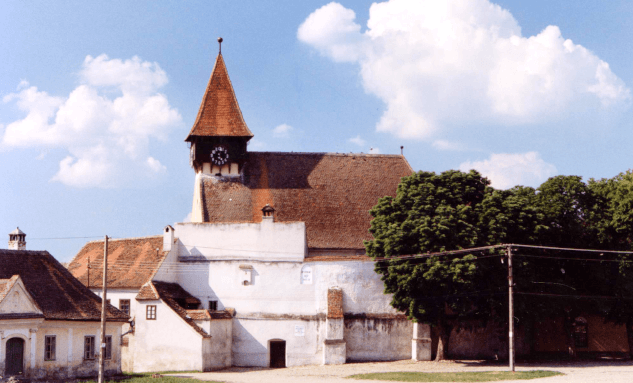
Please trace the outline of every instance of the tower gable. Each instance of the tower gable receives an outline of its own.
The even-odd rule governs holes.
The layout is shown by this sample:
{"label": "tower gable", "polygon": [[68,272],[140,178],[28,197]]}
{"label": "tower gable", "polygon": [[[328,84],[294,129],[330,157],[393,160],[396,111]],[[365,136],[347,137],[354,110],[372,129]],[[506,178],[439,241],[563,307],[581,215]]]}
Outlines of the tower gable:
{"label": "tower gable", "polygon": [[240,109],[221,53],[219,52],[196,119],[190,132],[185,141],[190,142],[195,142],[197,138],[208,137],[240,137],[248,140],[254,136],[247,126],[244,120]]}

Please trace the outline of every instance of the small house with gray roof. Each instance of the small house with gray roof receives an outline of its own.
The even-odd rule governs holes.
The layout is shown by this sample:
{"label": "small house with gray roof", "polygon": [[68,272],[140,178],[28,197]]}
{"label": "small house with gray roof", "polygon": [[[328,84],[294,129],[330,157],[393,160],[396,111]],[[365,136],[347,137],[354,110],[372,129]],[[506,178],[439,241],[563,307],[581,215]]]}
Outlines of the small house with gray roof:
{"label": "small house with gray roof", "polygon": [[[25,233],[10,233],[10,245],[18,241],[21,249],[0,249],[0,376],[20,376],[28,378],[70,378],[96,375],[98,371],[98,358],[101,327],[101,299],[77,279],[46,251],[26,251]],[[108,304],[107,311],[105,370],[107,374],[121,373],[120,341],[123,327],[129,320],[128,315]]]}

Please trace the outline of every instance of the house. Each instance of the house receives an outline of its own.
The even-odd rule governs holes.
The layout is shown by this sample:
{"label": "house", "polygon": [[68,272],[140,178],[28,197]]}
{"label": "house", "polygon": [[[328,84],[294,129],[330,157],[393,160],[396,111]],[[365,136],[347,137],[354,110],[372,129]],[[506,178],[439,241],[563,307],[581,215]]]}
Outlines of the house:
{"label": "house", "polygon": [[[98,371],[98,356],[101,331],[101,300],[85,286],[71,275],[67,270],[46,251],[26,251],[26,235],[18,229],[10,234],[9,250],[0,249],[0,376],[20,375],[30,378],[69,378],[96,375]],[[122,326],[128,321],[128,316],[112,306],[108,306],[106,331],[105,370],[107,374],[121,373],[120,343]]]}
{"label": "house", "polygon": [[[123,368],[131,371],[172,370],[207,370],[231,366],[292,366],[314,364],[337,364],[352,360],[430,359],[430,334],[428,326],[414,325],[390,306],[390,296],[383,294],[384,286],[374,271],[375,264],[365,253],[363,241],[371,239],[369,211],[381,197],[395,194],[401,178],[414,172],[402,155],[264,152],[248,151],[247,143],[253,136],[242,116],[223,57],[220,53],[217,58],[196,119],[186,139],[190,146],[190,162],[195,174],[191,221],[164,227],[161,237],[134,238],[111,241],[109,265],[112,277],[109,296],[120,309],[130,308],[135,331],[124,337],[129,339]],[[103,241],[87,243],[68,266],[73,275],[96,291],[99,287],[99,273],[88,264],[100,265]]]}

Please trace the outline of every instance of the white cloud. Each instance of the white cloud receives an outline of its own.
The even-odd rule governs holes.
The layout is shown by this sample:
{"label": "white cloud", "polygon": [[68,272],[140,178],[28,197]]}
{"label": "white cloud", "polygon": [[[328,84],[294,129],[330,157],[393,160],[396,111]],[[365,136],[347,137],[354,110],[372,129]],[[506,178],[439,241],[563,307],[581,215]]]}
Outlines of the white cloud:
{"label": "white cloud", "polygon": [[363,139],[362,139],[360,135],[356,135],[358,136],[349,139],[348,141],[358,146],[364,146],[366,143],[367,142]]}
{"label": "white cloud", "polygon": [[266,149],[268,145],[264,142],[254,138],[250,140],[249,140],[247,144],[249,150],[254,151]]}
{"label": "white cloud", "polygon": [[445,140],[435,140],[432,145],[435,148],[439,150],[446,151],[460,151],[465,150],[465,148],[463,144],[458,143]]}
{"label": "white cloud", "polygon": [[333,60],[358,63],[364,88],[385,102],[386,109],[377,125],[377,130],[392,133],[399,137],[429,139],[444,125],[469,127],[464,122],[518,124],[556,121],[566,115],[617,104],[629,104],[630,90],[610,69],[608,64],[584,47],[564,38],[557,26],[549,26],[535,36],[524,37],[518,24],[510,12],[486,0],[392,0],[371,5],[366,32],[356,23],[354,12],[337,3],[331,3],[314,11],[298,29],[297,38]]}
{"label": "white cloud", "polygon": [[523,185],[536,187],[553,175],[555,175],[557,171],[555,166],[544,161],[537,152],[532,151],[527,153],[509,154],[504,153],[498,154],[493,154],[486,160],[472,162],[468,161],[460,164],[459,170],[464,171],[475,169],[490,180],[492,186],[498,189],[507,189],[517,185]]}
{"label": "white cloud", "polygon": [[273,136],[279,138],[286,138],[289,136],[290,132],[294,129],[292,126],[286,124],[282,124],[277,126],[273,129]]}
{"label": "white cloud", "polygon": [[27,115],[22,119],[9,123],[0,136],[0,147],[8,148],[25,147],[63,147],[70,153],[60,162],[58,173],[51,179],[75,187],[117,187],[146,179],[165,172],[166,168],[155,158],[149,155],[149,143],[151,139],[165,140],[169,132],[182,123],[180,114],[158,90],[167,83],[167,76],[157,63],[143,62],[137,56],[127,60],[109,59],[105,54],[95,58],[87,56],[79,73],[80,83],[67,97],[52,96],[25,81],[20,82],[17,93],[9,94],[2,99],[4,103],[14,102]]}

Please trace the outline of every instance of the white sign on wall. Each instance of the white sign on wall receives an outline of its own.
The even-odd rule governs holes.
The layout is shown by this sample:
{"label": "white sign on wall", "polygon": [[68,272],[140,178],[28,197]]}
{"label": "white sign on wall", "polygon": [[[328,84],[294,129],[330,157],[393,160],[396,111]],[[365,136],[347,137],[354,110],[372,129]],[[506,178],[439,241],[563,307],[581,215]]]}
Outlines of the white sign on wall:
{"label": "white sign on wall", "polygon": [[294,327],[294,335],[300,337],[304,337],[305,335],[305,328],[304,326],[296,325]]}
{"label": "white sign on wall", "polygon": [[304,266],[301,271],[301,284],[312,284],[312,271],[310,266]]}

